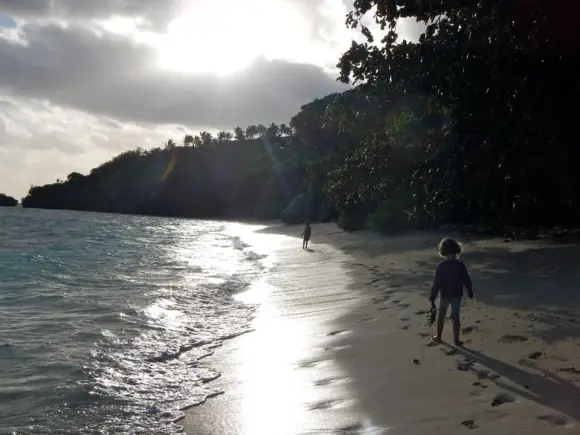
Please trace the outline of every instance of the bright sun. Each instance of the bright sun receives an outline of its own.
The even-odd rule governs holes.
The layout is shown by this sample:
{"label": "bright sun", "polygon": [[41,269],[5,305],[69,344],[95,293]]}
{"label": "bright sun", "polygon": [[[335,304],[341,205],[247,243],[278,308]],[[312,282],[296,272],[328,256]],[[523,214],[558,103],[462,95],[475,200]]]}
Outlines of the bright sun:
{"label": "bright sun", "polygon": [[257,57],[292,57],[299,48],[300,37],[296,38],[300,34],[304,34],[299,13],[285,0],[189,0],[181,14],[171,24],[159,48],[160,64],[165,68],[185,72],[211,73],[226,75],[242,70]]}

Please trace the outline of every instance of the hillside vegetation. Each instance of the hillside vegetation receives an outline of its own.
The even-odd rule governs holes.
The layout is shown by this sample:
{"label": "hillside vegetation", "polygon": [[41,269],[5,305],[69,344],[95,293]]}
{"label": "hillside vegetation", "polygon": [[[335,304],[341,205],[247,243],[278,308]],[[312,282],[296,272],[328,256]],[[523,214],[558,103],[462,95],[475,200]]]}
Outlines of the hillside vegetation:
{"label": "hillside vegetation", "polygon": [[[310,102],[285,125],[251,126],[213,136],[206,133],[169,141],[160,149],[127,151],[85,175],[74,173],[54,184],[32,187],[23,206],[215,218],[272,218],[293,202],[281,215],[288,221],[337,219],[344,228],[356,229],[367,223],[380,230],[440,225],[446,222],[503,225],[565,225],[577,222],[580,215],[580,161],[574,104],[579,101],[580,5],[538,1],[524,2],[475,1],[357,0],[346,24],[360,30],[369,41],[354,45],[339,58],[340,80],[355,83],[352,90]],[[415,18],[427,26],[418,43],[401,42],[397,35],[396,21],[401,18]],[[376,7],[376,20],[389,31],[383,41],[375,41],[359,19]]]}

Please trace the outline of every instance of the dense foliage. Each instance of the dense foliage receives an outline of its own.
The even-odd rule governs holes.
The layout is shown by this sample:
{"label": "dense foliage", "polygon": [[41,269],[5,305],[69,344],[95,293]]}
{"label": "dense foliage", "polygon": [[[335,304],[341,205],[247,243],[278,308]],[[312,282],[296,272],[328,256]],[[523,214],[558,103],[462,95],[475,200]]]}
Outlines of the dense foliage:
{"label": "dense foliage", "polygon": [[[358,86],[342,94],[334,94],[307,104],[285,125],[237,127],[232,133],[186,135],[179,146],[171,140],[163,148],[126,152],[85,175],[73,173],[64,181],[31,189],[23,206],[157,214],[176,216],[233,218],[249,217],[268,218],[281,214],[289,222],[337,218],[342,227],[356,229],[367,223],[379,230],[430,226],[448,222],[531,225],[573,223],[580,217],[580,149],[576,144],[574,105],[580,96],[579,71],[580,15],[574,2],[565,7],[557,1],[478,1],[356,0],[346,25],[360,30],[368,42],[354,44],[339,60],[340,79]],[[399,40],[396,27],[400,18],[414,18],[426,27],[417,43]],[[371,12],[387,34],[378,42],[360,20]]]}
{"label": "dense foliage", "polygon": [[280,210],[291,198],[291,192],[286,190],[286,182],[292,182],[293,173],[292,160],[287,158],[288,150],[282,148],[276,140],[271,141],[267,138],[236,141],[207,142],[198,146],[186,145],[188,140],[186,135],[184,145],[178,146],[171,140],[161,149],[127,151],[94,169],[87,175],[76,173],[69,174],[66,180],[43,186],[32,187],[23,202],[23,207],[51,208],[193,217],[248,218],[268,218],[277,217]]}
{"label": "dense foliage", "polygon": [[[577,77],[579,69],[580,16],[578,3],[548,2],[538,0],[509,2],[486,0],[471,1],[441,0],[431,2],[411,0],[356,0],[346,23],[361,30],[369,42],[353,45],[342,57],[339,64],[343,81],[363,81],[367,92],[376,93],[396,89],[400,92],[432,99],[435,109],[446,115],[439,128],[423,127],[418,133],[416,144],[432,151],[410,165],[399,180],[398,189],[408,189],[412,195],[404,198],[413,219],[424,222],[449,221],[481,221],[517,224],[571,223],[578,220],[580,209],[580,179],[577,171],[580,161],[580,149],[577,145],[574,105],[580,95],[580,86]],[[366,156],[363,150],[360,158],[340,171],[343,181],[355,164],[358,172],[383,172],[372,181],[382,185],[392,179],[392,172]],[[397,37],[397,19],[414,17],[426,27],[418,43],[401,43]],[[361,18],[374,8],[376,22],[389,31],[379,44],[371,44],[372,36],[361,23]],[[384,153],[392,147],[391,140],[369,141],[362,145],[370,151],[370,156],[378,156],[377,146]],[[389,196],[398,191],[392,186],[388,188]],[[418,114],[421,120],[433,110]]]}
{"label": "dense foliage", "polygon": [[12,197],[5,194],[0,193],[0,206],[9,207],[13,207],[17,205],[19,201]]}

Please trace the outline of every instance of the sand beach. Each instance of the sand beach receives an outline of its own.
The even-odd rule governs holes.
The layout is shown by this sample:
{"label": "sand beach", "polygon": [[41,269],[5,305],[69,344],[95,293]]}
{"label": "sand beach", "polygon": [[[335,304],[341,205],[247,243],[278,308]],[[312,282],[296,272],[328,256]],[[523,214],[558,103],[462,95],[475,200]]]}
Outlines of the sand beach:
{"label": "sand beach", "polygon": [[[500,238],[467,237],[441,232],[414,232],[388,237],[367,232],[345,233],[332,224],[314,225],[310,251],[301,250],[300,227],[272,225],[258,233],[276,242],[278,262],[267,279],[241,297],[259,303],[253,332],[227,342],[210,357],[223,373],[216,383],[225,393],[187,411],[183,425],[188,434],[239,434],[256,435],[325,434],[350,435],[361,434],[426,435],[471,433],[494,434],[580,434],[580,274],[577,265],[580,246],[560,240],[519,241]],[[446,326],[443,345],[430,346],[433,329],[425,326],[428,294],[435,267],[439,260],[435,247],[442,236],[455,236],[463,245],[465,261],[474,283],[475,299],[465,302],[462,311],[463,349],[450,345],[451,325]]]}

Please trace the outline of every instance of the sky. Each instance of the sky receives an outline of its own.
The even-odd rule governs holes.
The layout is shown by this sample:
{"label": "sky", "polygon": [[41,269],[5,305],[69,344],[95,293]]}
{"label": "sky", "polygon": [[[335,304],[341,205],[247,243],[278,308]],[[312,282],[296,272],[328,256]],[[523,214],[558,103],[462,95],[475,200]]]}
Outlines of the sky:
{"label": "sky", "polygon": [[[340,56],[359,35],[345,27],[344,18],[354,0],[0,0],[0,192],[21,199],[31,186],[49,183],[74,171],[85,173],[124,150],[159,146],[170,137],[179,142],[184,135],[208,131],[231,130],[253,124],[287,123],[301,106],[316,98],[346,89],[346,85],[337,82],[336,64]],[[400,24],[400,36],[414,40],[420,32],[414,22]]]}

